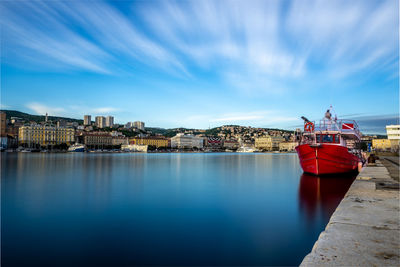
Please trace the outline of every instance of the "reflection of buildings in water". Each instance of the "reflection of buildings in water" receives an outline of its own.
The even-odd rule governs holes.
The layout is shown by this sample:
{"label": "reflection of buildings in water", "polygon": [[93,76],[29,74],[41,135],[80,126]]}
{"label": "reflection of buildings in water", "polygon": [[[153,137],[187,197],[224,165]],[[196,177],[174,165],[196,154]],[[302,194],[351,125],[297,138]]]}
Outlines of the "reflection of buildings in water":
{"label": "reflection of buildings in water", "polygon": [[299,188],[299,198],[300,212],[306,215],[306,216],[309,221],[313,221],[322,217],[323,221],[328,221],[331,216],[348,190],[355,178],[357,174],[340,174],[333,176],[325,176],[321,177],[303,173],[300,179]]}

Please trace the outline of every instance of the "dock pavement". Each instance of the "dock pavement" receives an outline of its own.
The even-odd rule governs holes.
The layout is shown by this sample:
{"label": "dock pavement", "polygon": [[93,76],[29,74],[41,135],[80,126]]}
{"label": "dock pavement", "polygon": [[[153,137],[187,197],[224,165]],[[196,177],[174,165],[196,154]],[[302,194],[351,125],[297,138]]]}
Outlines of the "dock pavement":
{"label": "dock pavement", "polygon": [[[311,252],[303,260],[300,266],[400,266],[400,206],[399,197],[398,166],[389,172],[387,168],[380,161],[364,167],[335,211],[325,229],[320,235]],[[397,171],[397,181],[395,175]]]}

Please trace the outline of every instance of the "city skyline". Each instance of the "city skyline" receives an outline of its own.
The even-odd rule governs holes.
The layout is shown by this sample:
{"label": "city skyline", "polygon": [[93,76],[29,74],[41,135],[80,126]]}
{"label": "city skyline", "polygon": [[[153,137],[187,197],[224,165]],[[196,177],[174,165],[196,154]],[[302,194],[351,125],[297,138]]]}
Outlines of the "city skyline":
{"label": "city skyline", "polygon": [[366,132],[384,132],[384,125],[396,123],[399,111],[398,5],[398,1],[329,1],[253,1],[249,3],[238,1],[203,1],[193,2],[158,1],[144,2],[140,1],[120,2],[94,1],[90,5],[80,2],[20,2],[2,1],[0,5],[2,11],[1,26],[2,30],[1,91],[1,108],[17,110],[41,115],[45,114],[81,118],[86,114],[101,116],[114,115],[116,124],[139,119],[147,125],[168,128],[182,127],[203,129],[228,124],[233,124],[290,129],[300,125],[302,115],[314,120],[319,119],[332,104],[339,117],[359,119]]}

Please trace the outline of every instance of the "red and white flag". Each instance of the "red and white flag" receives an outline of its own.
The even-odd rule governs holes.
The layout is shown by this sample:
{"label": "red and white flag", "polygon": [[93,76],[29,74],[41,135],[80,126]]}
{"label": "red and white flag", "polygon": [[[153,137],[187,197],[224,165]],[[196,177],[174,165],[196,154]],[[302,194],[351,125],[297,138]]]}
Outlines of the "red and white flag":
{"label": "red and white flag", "polygon": [[349,130],[353,130],[354,128],[354,124],[350,123],[343,123],[342,125],[342,129]]}

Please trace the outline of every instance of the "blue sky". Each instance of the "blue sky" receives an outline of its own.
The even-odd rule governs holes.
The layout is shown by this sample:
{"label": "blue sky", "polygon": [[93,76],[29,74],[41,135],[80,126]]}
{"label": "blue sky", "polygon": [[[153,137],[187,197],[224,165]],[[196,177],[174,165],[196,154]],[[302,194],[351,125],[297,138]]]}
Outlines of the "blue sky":
{"label": "blue sky", "polygon": [[14,109],[35,114],[45,114],[82,118],[84,114],[101,115],[114,115],[117,123],[141,120],[148,126],[208,128],[225,124],[237,124],[258,127],[277,127],[291,129],[302,123],[299,117],[303,115],[311,119],[320,119],[327,108],[332,104],[339,117],[356,118],[361,121],[365,132],[384,132],[383,125],[397,121],[399,110],[399,9],[398,0],[378,1],[237,1],[201,1],[194,1],[4,1],[0,2],[1,48],[1,103],[3,109]]}

